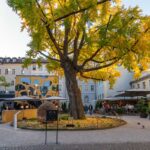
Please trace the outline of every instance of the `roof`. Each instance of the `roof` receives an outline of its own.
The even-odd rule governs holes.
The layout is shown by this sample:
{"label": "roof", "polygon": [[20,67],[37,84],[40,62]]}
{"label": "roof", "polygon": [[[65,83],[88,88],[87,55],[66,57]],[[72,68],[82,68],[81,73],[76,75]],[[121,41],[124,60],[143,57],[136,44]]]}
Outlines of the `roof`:
{"label": "roof", "polygon": [[52,97],[47,97],[43,99],[45,100],[66,100],[68,99],[58,96],[50,96]]}
{"label": "roof", "polygon": [[150,79],[150,74],[149,74],[147,75],[146,75],[136,80],[130,82],[130,84],[136,83],[147,79]]}
{"label": "roof", "polygon": [[127,100],[125,101],[130,100],[137,100],[137,98],[135,97],[129,98],[131,97],[107,97],[102,100],[107,101],[114,101]]}
{"label": "roof", "polygon": [[[0,57],[0,64],[20,64],[24,63],[25,57]],[[43,63],[47,63],[47,60],[43,59],[40,61]],[[36,61],[38,60],[34,59],[33,58],[32,63],[36,63]]]}
{"label": "roof", "polygon": [[150,95],[150,90],[140,89],[131,89],[124,91],[114,97],[134,97],[141,96],[146,97],[149,93]]}
{"label": "roof", "polygon": [[3,99],[6,101],[33,101],[36,100],[31,97],[25,96],[21,96],[19,97],[9,98]]}
{"label": "roof", "polygon": [[0,99],[1,101],[5,99],[6,98],[11,98],[15,97],[15,94],[13,93],[1,93],[0,95]]}

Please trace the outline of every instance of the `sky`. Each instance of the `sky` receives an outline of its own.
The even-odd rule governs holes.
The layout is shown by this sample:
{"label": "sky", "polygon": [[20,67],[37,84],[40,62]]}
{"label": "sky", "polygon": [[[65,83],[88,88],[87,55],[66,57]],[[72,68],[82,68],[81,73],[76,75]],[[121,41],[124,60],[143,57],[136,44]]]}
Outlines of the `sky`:
{"label": "sky", "polygon": [[[26,52],[29,48],[28,49],[27,45],[30,41],[30,37],[29,37],[27,32],[25,31],[21,32],[21,19],[13,12],[11,8],[7,5],[6,0],[0,0],[0,57],[24,57],[26,53]],[[138,5],[142,10],[144,14],[149,15],[150,15],[150,10],[149,8],[150,4],[150,0],[123,0],[123,4],[127,7],[132,6],[136,6]]]}

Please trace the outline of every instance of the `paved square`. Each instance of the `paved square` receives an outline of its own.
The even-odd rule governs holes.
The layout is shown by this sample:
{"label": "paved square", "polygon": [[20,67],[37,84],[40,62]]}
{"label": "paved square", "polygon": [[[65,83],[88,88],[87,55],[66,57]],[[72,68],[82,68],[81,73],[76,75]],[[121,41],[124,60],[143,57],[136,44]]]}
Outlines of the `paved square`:
{"label": "paved square", "polygon": [[[44,146],[44,138],[45,132],[40,131],[24,130],[20,130],[22,129],[14,130],[13,127],[8,126],[10,125],[2,124],[0,126],[0,150],[9,149],[15,150],[19,149],[26,150],[30,149],[32,150],[49,149],[53,149],[57,150],[62,149],[67,150],[74,149],[72,150],[83,149],[92,150],[96,149],[105,150],[127,150],[125,149],[132,150],[149,150],[150,148],[150,120],[146,119],[143,119],[138,116],[123,116],[122,119],[126,120],[129,124],[116,128],[104,130],[86,131],[59,131],[59,140],[60,144],[59,145],[55,145],[55,135],[56,135],[55,131],[49,131],[48,134],[48,145]],[[140,125],[138,125],[138,122],[140,122]],[[141,127],[144,126],[145,128]]]}

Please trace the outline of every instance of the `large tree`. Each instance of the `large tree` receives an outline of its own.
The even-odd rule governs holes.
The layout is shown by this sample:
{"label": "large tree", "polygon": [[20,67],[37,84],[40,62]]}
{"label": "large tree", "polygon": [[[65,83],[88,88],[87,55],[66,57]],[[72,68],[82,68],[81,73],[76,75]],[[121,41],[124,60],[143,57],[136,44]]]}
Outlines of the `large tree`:
{"label": "large tree", "polygon": [[[118,0],[7,0],[10,7],[19,15],[22,20],[22,29],[26,28],[32,40],[29,44],[30,49],[27,54],[29,56],[26,63],[31,62],[30,59],[43,56],[48,60],[47,68],[51,71],[63,72],[66,79],[66,84],[70,101],[71,113],[74,118],[84,118],[83,103],[82,105],[81,93],[77,83],[77,76],[89,79],[102,80],[109,80],[112,84],[118,75],[116,70],[116,66],[121,65],[131,71],[132,69],[138,75],[140,71],[147,68],[150,56],[150,21],[149,16],[143,16],[138,7],[127,9],[121,6],[121,2]],[[41,59],[38,59],[39,64]]]}
{"label": "large tree", "polygon": [[6,93],[7,87],[9,87],[11,86],[11,83],[7,82],[6,78],[4,76],[0,76],[0,86],[4,87]]}

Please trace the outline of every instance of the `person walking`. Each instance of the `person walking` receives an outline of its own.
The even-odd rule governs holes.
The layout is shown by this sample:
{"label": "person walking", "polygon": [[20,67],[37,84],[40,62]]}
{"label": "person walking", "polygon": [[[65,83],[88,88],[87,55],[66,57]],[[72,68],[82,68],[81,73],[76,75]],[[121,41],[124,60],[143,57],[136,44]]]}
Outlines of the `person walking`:
{"label": "person walking", "polygon": [[91,116],[93,113],[93,107],[90,103],[89,108],[89,112]]}

